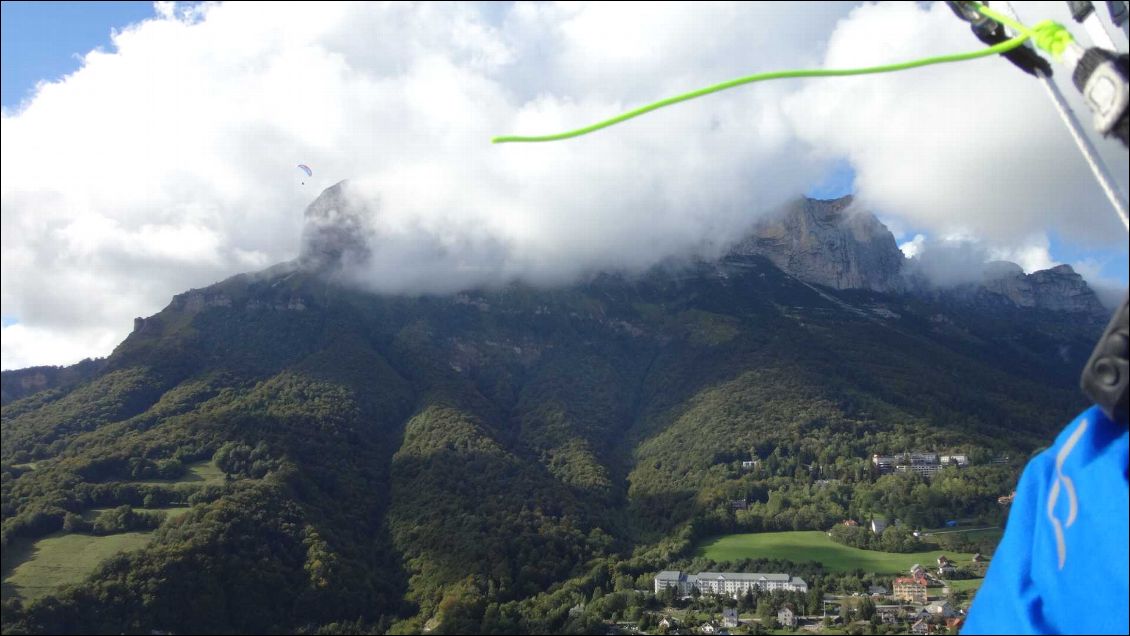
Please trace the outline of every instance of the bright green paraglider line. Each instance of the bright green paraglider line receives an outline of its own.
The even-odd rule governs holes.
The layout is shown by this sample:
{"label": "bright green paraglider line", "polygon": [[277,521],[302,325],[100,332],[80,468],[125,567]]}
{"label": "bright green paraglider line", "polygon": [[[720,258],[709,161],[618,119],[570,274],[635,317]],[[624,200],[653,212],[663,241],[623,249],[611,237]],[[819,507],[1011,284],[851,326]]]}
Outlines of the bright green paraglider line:
{"label": "bright green paraglider line", "polygon": [[581,136],[611,126],[661,108],[746,84],[777,79],[818,77],[835,77],[885,73],[932,65],[970,60],[999,54],[1020,46],[1030,36],[1023,34],[988,48],[972,52],[926,58],[903,63],[861,68],[843,69],[791,70],[756,74],[724,82],[655,102],[601,122],[582,128],[557,134],[541,136],[500,136],[492,139],[492,143],[556,141]]}
{"label": "bright green paraglider line", "polygon": [[1044,20],[1030,28],[1006,15],[996,11],[984,5],[977,4],[977,10],[984,15],[1000,23],[1010,27],[1023,36],[1031,37],[1036,45],[1041,49],[1053,55],[1058,59],[1074,40],[1069,31],[1062,25],[1050,20]]}
{"label": "bright green paraglider line", "polygon": [[1058,56],[1071,40],[1070,34],[1063,26],[1051,21],[1044,21],[1030,29],[979,6],[978,10],[992,18],[1006,23],[1020,32],[1018,36],[990,47],[971,52],[930,57],[901,63],[852,69],[791,70],[757,74],[724,82],[655,102],[593,125],[567,132],[541,136],[501,136],[492,138],[492,143],[556,141],[581,136],[611,126],[661,108],[738,86],[768,80],[794,78],[851,76],[895,72],[924,66],[965,61],[997,55],[1016,48],[1031,37],[1042,48]]}

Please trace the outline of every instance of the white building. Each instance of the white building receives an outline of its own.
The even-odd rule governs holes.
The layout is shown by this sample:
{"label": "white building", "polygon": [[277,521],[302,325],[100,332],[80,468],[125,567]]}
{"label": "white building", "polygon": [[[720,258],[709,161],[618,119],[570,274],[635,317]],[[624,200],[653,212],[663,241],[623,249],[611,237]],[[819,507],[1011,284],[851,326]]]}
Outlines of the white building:
{"label": "white building", "polygon": [[654,582],[656,594],[668,588],[674,588],[677,594],[684,596],[691,594],[693,589],[698,589],[701,594],[726,595],[735,598],[751,590],[768,591],[779,590],[804,593],[808,591],[807,584],[803,579],[780,573],[742,573],[702,572],[698,574],[687,574],[680,571],[662,571],[655,578]]}
{"label": "white building", "polygon": [[884,474],[892,472],[912,472],[931,477],[937,474],[946,466],[964,467],[969,465],[968,455],[962,454],[951,454],[941,455],[931,452],[909,452],[891,456],[873,455],[872,462],[879,472]]}
{"label": "white building", "polygon": [[892,471],[899,458],[892,456],[883,456],[876,454],[872,457],[873,466],[882,473],[886,473]]}
{"label": "white building", "polygon": [[658,573],[654,580],[654,591],[657,595],[664,590],[670,588],[674,588],[679,595],[684,595],[690,591],[687,585],[686,575],[679,571],[672,571],[666,570]]}
{"label": "white building", "polygon": [[785,605],[778,613],[778,621],[781,626],[791,628],[795,628],[797,625],[797,615],[791,605]]}
{"label": "white building", "polygon": [[940,462],[944,465],[948,465],[952,464],[963,468],[969,464],[967,455],[961,454],[956,454],[954,455],[942,455],[940,458]]}
{"label": "white building", "polygon": [[932,603],[925,608],[928,613],[933,617],[939,617],[945,619],[956,617],[960,614],[946,601],[938,602]]}
{"label": "white building", "polygon": [[927,476],[933,476],[942,470],[944,466],[940,464],[914,463],[910,464],[899,464],[895,466],[897,472],[913,472]]}

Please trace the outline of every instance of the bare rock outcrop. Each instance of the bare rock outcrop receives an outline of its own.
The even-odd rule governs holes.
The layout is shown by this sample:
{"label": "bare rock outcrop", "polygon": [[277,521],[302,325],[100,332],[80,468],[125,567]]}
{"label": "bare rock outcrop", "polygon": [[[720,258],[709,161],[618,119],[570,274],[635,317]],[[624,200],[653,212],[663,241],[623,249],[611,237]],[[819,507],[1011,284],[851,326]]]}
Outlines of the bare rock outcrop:
{"label": "bare rock outcrop", "polygon": [[784,271],[804,281],[839,289],[865,289],[883,292],[898,292],[906,288],[901,273],[904,257],[889,230],[872,214],[851,209],[852,197],[833,200],[802,199],[790,206],[783,216],[758,223],[751,234],[734,247],[732,254],[764,256]]}

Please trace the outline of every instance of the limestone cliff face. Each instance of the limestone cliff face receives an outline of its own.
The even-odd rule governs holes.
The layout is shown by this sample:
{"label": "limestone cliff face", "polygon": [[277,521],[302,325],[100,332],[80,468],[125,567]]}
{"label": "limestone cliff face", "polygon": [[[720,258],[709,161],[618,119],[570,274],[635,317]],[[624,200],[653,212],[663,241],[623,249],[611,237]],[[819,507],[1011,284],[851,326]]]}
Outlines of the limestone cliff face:
{"label": "limestone cliff face", "polygon": [[1006,262],[994,262],[987,265],[982,287],[986,292],[1004,297],[1019,307],[1048,309],[1054,311],[1090,314],[1104,317],[1108,313],[1086,282],[1068,265],[1062,265],[1025,275],[1020,266]]}
{"label": "limestone cliff face", "polygon": [[861,289],[889,293],[905,293],[932,297],[943,296],[967,304],[983,305],[987,308],[1004,303],[1018,307],[1105,317],[1108,313],[1086,282],[1067,264],[1026,275],[1017,264],[1000,261],[986,263],[981,281],[970,284],[939,286],[908,265],[891,232],[872,214],[852,208],[851,196],[833,200],[802,199],[791,205],[779,216],[759,222],[748,235],[734,247],[730,253],[739,256],[757,255],[767,258],[783,271],[803,281],[837,289]]}
{"label": "limestone cliff face", "polygon": [[790,206],[783,216],[759,223],[750,235],[735,246],[732,253],[736,255],[759,255],[767,258],[784,271],[804,281],[839,289],[865,289],[883,292],[897,292],[906,289],[901,274],[904,257],[889,230],[870,213],[849,210],[853,198],[849,197],[833,200],[803,199]]}

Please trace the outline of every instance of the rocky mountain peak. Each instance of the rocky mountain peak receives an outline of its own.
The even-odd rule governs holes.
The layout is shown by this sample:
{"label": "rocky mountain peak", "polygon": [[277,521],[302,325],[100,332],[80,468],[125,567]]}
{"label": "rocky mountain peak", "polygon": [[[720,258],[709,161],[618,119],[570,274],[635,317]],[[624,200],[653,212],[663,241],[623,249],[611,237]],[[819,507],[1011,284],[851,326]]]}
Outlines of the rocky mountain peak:
{"label": "rocky mountain peak", "polygon": [[311,269],[337,268],[350,263],[364,262],[370,255],[368,240],[371,234],[371,222],[374,211],[359,197],[351,195],[349,181],[342,181],[323,191],[306,209],[304,214],[305,222],[302,239],[302,250],[299,261],[304,268]]}
{"label": "rocky mountain peak", "polygon": [[1107,312],[1084,279],[1067,264],[1028,274],[1016,263],[992,260],[983,266],[981,280],[971,286],[959,285],[962,289],[942,289],[908,265],[891,232],[872,214],[854,207],[852,196],[834,200],[799,199],[787,207],[780,215],[757,222],[749,234],[731,250],[733,256],[763,256],[783,271],[803,281],[837,289],[861,289],[889,293],[909,292],[930,295],[956,293],[960,297],[994,303],[1004,300],[1018,307],[1105,317]]}
{"label": "rocky mountain peak", "polygon": [[1092,290],[1078,273],[1069,265],[1060,265],[1026,275],[1017,264],[994,262],[987,265],[982,286],[988,292],[1006,297],[1019,307],[1048,309],[1058,311],[1104,316],[1108,313]]}
{"label": "rocky mountain peak", "polygon": [[852,196],[833,200],[800,199],[789,206],[781,216],[759,222],[748,236],[736,245],[731,253],[740,256],[756,255],[766,257],[782,270],[802,280],[838,289],[865,289],[884,292],[902,291],[905,286],[900,274],[904,258],[889,230],[872,214],[852,208]]}

